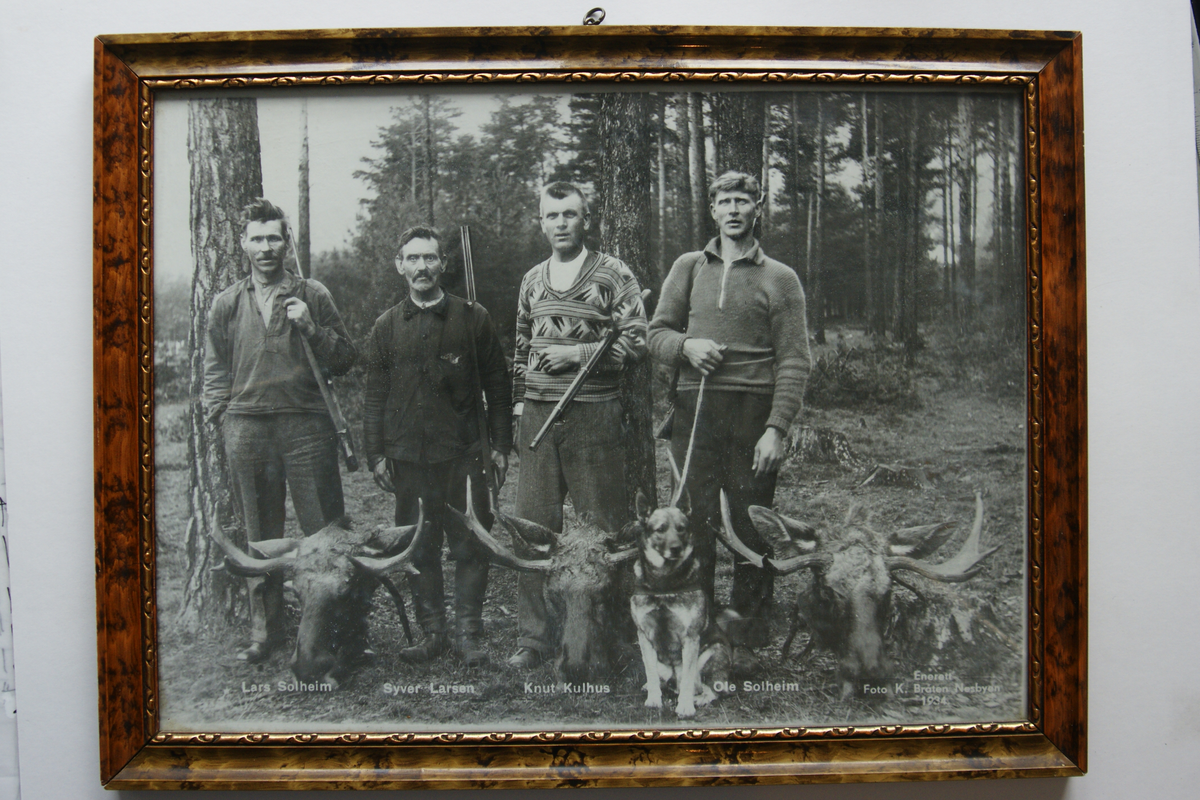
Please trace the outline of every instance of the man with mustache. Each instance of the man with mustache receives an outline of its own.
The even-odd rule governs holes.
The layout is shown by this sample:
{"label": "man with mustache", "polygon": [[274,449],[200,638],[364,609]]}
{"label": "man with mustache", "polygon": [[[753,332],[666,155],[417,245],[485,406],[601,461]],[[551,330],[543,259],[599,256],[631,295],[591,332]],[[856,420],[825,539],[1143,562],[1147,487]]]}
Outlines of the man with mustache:
{"label": "man with mustache", "polygon": [[[318,282],[302,278],[283,267],[291,239],[285,212],[261,197],[243,208],[241,246],[249,261],[251,273],[216,295],[208,319],[202,400],[208,421],[221,424],[234,503],[242,518],[249,542],[283,537],[288,491],[300,530],[309,536],[344,515],[344,500],[338,464],[338,436],[305,351],[305,340],[323,370],[333,376],[347,373],[358,355],[328,290]],[[251,664],[264,660],[281,641],[282,585],[280,576],[248,577],[251,632],[249,645],[238,653],[238,659]],[[365,617],[358,613],[350,623],[352,630],[347,640],[354,648],[366,649]]]}
{"label": "man with mustache", "polygon": [[467,476],[472,477],[473,503],[486,527],[492,523],[484,474],[483,433],[479,428],[480,383],[487,399],[487,421],[492,448],[485,461],[496,471],[498,486],[503,483],[513,436],[509,368],[493,324],[485,308],[445,292],[440,285],[446,266],[440,235],[432,227],[416,226],[402,233],[395,267],[408,283],[408,297],[378,317],[366,347],[367,381],[364,414],[364,448],[377,485],[396,496],[396,525],[411,525],[417,521],[419,499],[424,501],[427,525],[412,562],[420,574],[408,578],[424,640],[401,651],[401,658],[414,663],[429,662],[452,649],[447,634],[441,551],[446,538],[455,567],[455,653],[467,666],[481,666],[489,660],[482,643],[482,610],[489,570],[488,552],[465,527],[449,522],[446,504],[465,510]]}
{"label": "man with mustache", "polygon": [[[721,525],[719,499],[722,488],[728,493],[734,530],[754,550],[767,549],[748,517],[749,505],[772,506],[778,469],[786,454],[786,432],[799,413],[811,365],[803,290],[794,270],[764,254],[753,232],[761,211],[762,195],[758,180],[749,174],[729,171],[718,177],[709,187],[710,211],[720,233],[701,251],[681,254],[668,273],[649,333],[651,357],[679,371],[671,447],[677,462],[686,463],[695,419],[699,415],[685,484],[692,502],[692,517],[698,531],[708,532],[697,542],[710,609],[714,609],[715,529]],[[734,671],[753,674],[758,663],[751,649],[767,644],[773,580],[769,573],[746,563],[735,564],[730,606],[746,620],[746,629],[735,652]]]}
{"label": "man with mustache", "polygon": [[[586,249],[583,238],[590,225],[587,202],[580,190],[570,183],[556,182],[543,189],[540,205],[540,226],[552,249],[551,257],[526,273],[519,290],[514,363],[514,412],[522,417],[519,429],[521,463],[514,514],[561,532],[564,500],[569,493],[575,511],[606,530],[615,531],[626,521],[628,507],[624,481],[623,415],[618,394],[621,370],[638,362],[646,352],[646,318],[640,288],[631,270],[618,259]],[[518,649],[507,663],[517,669],[531,669],[550,654],[542,573],[522,573],[518,580]],[[528,446],[577,374],[613,326],[621,334],[536,451]]]}

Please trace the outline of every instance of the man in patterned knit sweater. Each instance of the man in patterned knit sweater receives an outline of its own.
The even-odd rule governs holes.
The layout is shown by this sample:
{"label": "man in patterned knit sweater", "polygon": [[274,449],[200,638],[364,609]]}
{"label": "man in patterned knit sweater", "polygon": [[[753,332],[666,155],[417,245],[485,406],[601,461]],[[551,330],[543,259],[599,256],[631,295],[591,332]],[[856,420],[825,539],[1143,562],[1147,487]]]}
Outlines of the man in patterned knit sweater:
{"label": "man in patterned knit sweater", "polygon": [[[764,254],[752,232],[761,210],[760,182],[746,173],[728,172],[717,178],[709,188],[711,212],[720,232],[702,251],[682,254],[670,269],[648,334],[652,358],[680,371],[671,446],[677,463],[684,464],[699,402],[699,419],[685,483],[692,502],[692,521],[706,523],[710,533],[696,545],[706,572],[705,586],[713,610],[715,545],[712,529],[720,525],[719,496],[723,488],[728,493],[734,532],[759,553],[768,548],[749,520],[748,505],[772,506],[778,468],[785,455],[787,429],[798,416],[811,366],[803,289],[794,270]],[[744,634],[735,652],[734,669],[743,673],[753,671],[757,662],[749,648],[766,645],[773,579],[769,573],[745,562],[734,566],[730,606],[746,619]]]}
{"label": "man in patterned knit sweater", "polygon": [[[579,188],[560,181],[544,188],[540,204],[541,226],[552,248],[551,257],[526,273],[519,292],[514,363],[514,414],[520,417],[519,434],[520,469],[514,514],[561,532],[564,500],[569,493],[575,510],[606,530],[616,531],[624,521],[627,504],[624,480],[623,416],[619,400],[620,371],[641,359],[646,351],[647,323],[640,288],[631,270],[616,258],[586,250],[583,237],[589,226],[588,206]],[[507,663],[519,669],[531,669],[551,654],[541,573],[522,573],[518,580],[518,649]],[[570,407],[534,452],[528,445],[580,369],[613,325],[622,332],[598,367],[581,388]]]}

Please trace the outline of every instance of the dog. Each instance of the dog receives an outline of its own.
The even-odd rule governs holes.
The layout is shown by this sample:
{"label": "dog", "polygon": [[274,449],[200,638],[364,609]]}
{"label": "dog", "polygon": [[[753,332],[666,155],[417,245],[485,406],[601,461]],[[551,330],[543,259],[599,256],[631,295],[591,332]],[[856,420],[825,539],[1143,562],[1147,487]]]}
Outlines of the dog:
{"label": "dog", "polygon": [[725,610],[711,626],[707,599],[702,589],[700,560],[696,555],[688,522],[690,502],[686,492],[670,507],[653,508],[640,490],[635,503],[637,518],[635,529],[639,553],[634,565],[634,583],[630,603],[646,675],[646,708],[662,708],[662,686],[673,680],[678,691],[676,714],[680,718],[694,717],[697,705],[707,705],[718,697],[712,685],[728,686],[731,650],[725,631],[727,623],[738,617],[735,612]]}

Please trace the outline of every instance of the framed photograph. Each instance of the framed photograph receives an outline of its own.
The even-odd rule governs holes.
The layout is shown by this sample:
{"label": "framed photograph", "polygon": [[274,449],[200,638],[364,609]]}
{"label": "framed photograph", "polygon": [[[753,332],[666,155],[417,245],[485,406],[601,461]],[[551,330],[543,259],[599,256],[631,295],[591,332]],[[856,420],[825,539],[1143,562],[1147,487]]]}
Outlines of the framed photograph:
{"label": "framed photograph", "polygon": [[377,788],[631,786],[1080,775],[1086,770],[1086,446],[1081,36],[1073,32],[581,27],[108,35],[96,39],[94,199],[96,533],[102,783],[111,788]]}

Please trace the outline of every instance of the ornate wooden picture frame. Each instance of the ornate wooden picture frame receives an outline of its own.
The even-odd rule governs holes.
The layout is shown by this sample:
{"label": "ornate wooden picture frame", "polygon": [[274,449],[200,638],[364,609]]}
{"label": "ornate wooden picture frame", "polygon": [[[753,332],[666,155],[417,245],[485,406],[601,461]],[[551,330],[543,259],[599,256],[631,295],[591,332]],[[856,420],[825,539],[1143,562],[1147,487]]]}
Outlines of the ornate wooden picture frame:
{"label": "ornate wooden picture frame", "polygon": [[[101,781],[109,788],[492,788],[826,782],[1080,775],[1086,770],[1086,425],[1082,88],[1082,42],[1078,32],[757,28],[603,27],[304,31],[100,36],[95,43],[94,125],[95,483]],[[162,160],[156,111],[178,96],[278,96],[303,88],[312,97],[430,87],[449,93],[482,85],[502,96],[544,86],[547,92],[898,92],[925,99],[941,92],[976,92],[1012,101],[1007,136],[1019,143],[1012,164],[1017,232],[1011,260],[1025,268],[1015,281],[1019,375],[1010,388],[1025,410],[1009,428],[1021,446],[997,444],[989,453],[1019,466],[1012,493],[1025,519],[1010,532],[1015,571],[1008,570],[1015,636],[983,621],[1013,651],[1019,712],[986,719],[976,710],[944,718],[869,711],[863,719],[842,713],[792,722],[700,713],[692,721],[663,711],[658,724],[567,721],[557,728],[543,723],[363,723],[349,712],[335,725],[301,718],[243,729],[235,718],[182,724],[163,707],[178,690],[166,665],[182,655],[163,610],[164,534],[156,511],[167,485],[160,459],[162,370],[155,327],[168,313],[157,292],[166,255],[154,252],[163,222],[155,212]],[[918,493],[952,480],[902,465],[880,463],[847,486],[896,479]],[[986,692],[990,687],[963,687],[952,662],[940,661],[923,674],[928,695]],[[846,339],[816,362],[827,371],[854,357],[854,340]],[[941,200],[949,247],[954,203],[969,201],[947,183]],[[822,141],[868,149],[850,124]],[[966,498],[977,478],[964,469],[954,509],[975,507]],[[972,167],[971,180],[999,180],[998,168]],[[952,307],[957,284],[927,289]],[[895,337],[896,359],[924,344]],[[641,711],[640,682],[627,678],[630,703]],[[843,195],[858,186],[856,174],[842,173]],[[856,671],[829,659],[827,673]],[[980,565],[972,561],[958,577],[974,577]],[[951,263],[942,249],[924,261]],[[967,546],[979,550],[979,520]],[[957,374],[933,378],[950,382],[976,379]],[[657,261],[672,261],[664,238]]]}

